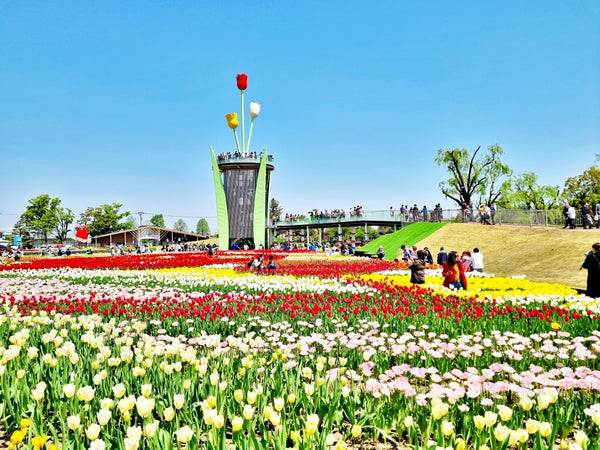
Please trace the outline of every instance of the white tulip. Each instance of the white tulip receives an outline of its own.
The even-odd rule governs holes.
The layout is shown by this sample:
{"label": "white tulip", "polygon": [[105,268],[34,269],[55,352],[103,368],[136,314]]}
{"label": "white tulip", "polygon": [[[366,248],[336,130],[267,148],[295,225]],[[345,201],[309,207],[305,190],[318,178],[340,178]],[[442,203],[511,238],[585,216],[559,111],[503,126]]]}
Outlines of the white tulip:
{"label": "white tulip", "polygon": [[250,102],[249,109],[249,113],[250,117],[254,119],[254,118],[258,117],[260,113],[261,105],[258,103],[254,102]]}

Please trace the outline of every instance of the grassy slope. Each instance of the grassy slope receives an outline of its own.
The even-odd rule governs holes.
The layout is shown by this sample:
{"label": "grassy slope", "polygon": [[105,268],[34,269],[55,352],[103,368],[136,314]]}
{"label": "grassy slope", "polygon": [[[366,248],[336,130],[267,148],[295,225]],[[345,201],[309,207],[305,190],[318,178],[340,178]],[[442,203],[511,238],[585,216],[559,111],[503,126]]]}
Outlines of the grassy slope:
{"label": "grassy slope", "polygon": [[376,254],[379,246],[383,244],[386,254],[385,259],[392,260],[397,257],[401,257],[400,252],[401,245],[412,246],[425,238],[445,225],[442,223],[416,223],[407,226],[393,233],[382,236],[360,248],[362,250],[373,255]]}
{"label": "grassy slope", "polygon": [[536,281],[558,282],[569,286],[585,288],[587,271],[578,269],[585,258],[584,253],[588,251],[594,242],[600,241],[600,233],[596,230],[565,230],[561,228],[534,228],[507,225],[497,226],[485,226],[478,224],[447,224],[446,226],[429,235],[418,242],[418,248],[429,247],[435,257],[440,246],[444,246],[447,251],[455,250],[460,253],[464,250],[478,247],[484,256],[485,271],[501,276],[524,274],[529,279]]}

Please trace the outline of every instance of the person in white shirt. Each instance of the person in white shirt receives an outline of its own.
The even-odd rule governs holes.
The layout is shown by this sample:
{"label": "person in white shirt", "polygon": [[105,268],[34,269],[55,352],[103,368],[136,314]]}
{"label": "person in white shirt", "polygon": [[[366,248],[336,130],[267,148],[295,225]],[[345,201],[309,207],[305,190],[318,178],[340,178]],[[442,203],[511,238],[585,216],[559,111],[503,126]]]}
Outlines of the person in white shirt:
{"label": "person in white shirt", "polygon": [[480,252],[478,248],[474,248],[473,250],[472,259],[472,267],[473,271],[483,272],[484,266],[483,260],[483,256]]}

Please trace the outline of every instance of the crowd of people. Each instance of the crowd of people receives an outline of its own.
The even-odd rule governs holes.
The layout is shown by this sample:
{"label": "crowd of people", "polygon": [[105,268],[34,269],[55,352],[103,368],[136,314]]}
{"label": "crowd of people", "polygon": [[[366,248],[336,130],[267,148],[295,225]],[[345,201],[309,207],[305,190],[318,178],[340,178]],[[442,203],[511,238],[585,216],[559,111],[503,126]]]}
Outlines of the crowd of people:
{"label": "crowd of people", "polygon": [[[322,210],[314,209],[308,212],[308,216],[312,222],[315,222],[340,218],[341,219],[346,217],[346,213],[344,209]],[[284,217],[278,216],[271,217],[274,224],[283,220],[287,222],[291,222],[303,220],[307,218],[307,216],[303,214],[294,214],[286,213]],[[349,217],[361,217],[363,210],[363,206],[355,206],[350,208],[348,213]]]}
{"label": "crowd of people", "polygon": [[[248,151],[241,152],[237,151],[232,154],[231,152],[225,152],[217,154],[217,162],[224,162],[228,160],[235,159],[252,159],[254,160],[262,158],[263,152],[258,153],[256,152],[246,152]],[[268,160],[273,160],[273,155],[267,155]]]}
{"label": "crowd of people", "polygon": [[0,263],[3,264],[7,264],[7,263],[12,261],[16,262],[20,260],[22,256],[21,252],[19,248],[4,248],[0,253]]}
{"label": "crowd of people", "polygon": [[463,204],[461,208],[462,216],[462,221],[466,223],[471,222],[478,221],[484,225],[495,225],[496,221],[497,205],[493,202],[490,204],[482,204],[476,209],[472,204],[468,203]]}
{"label": "crowd of people", "polygon": [[274,259],[273,255],[270,255],[266,264],[264,260],[264,255],[261,253],[252,258],[247,264],[250,271],[259,274],[263,274],[274,275],[277,269],[277,265]]}
{"label": "crowd of people", "polygon": [[[445,287],[459,289],[467,289],[467,284],[466,273],[472,271],[483,272],[484,268],[483,255],[477,247],[473,249],[472,254],[470,250],[464,250],[460,256],[457,251],[446,252],[443,246],[436,255],[436,264],[442,267],[443,284]],[[429,248],[418,249],[416,245],[411,246],[401,245],[402,261],[406,261],[411,272],[411,283],[416,284],[423,284],[425,281],[425,270],[428,264],[433,264],[433,255]],[[383,258],[380,253],[386,254],[381,246],[378,252],[378,257]]]}
{"label": "crowd of people", "polygon": [[440,222],[443,218],[443,210],[440,203],[437,203],[431,212],[425,204],[421,209],[415,204],[411,207],[408,205],[401,205],[400,209],[396,210],[393,206],[390,206],[390,216],[394,217],[398,216],[407,222],[427,221]]}
{"label": "crowd of people", "polygon": [[[582,225],[583,229],[590,229],[594,227],[594,221],[596,228],[600,228],[600,201],[596,204],[592,214],[592,210],[588,202],[584,202],[580,209]],[[563,207],[563,215],[565,220],[563,228],[575,229],[576,227],[575,220],[577,216],[577,211],[574,205],[566,200],[565,199]]]}

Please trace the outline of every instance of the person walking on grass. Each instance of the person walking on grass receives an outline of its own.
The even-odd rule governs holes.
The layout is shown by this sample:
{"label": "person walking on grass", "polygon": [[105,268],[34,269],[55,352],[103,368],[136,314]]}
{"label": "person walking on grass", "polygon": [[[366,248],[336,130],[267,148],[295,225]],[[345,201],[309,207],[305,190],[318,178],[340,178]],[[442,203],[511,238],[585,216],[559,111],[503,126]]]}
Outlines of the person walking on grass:
{"label": "person walking on grass", "polygon": [[585,259],[580,268],[580,269],[587,269],[588,272],[587,277],[586,296],[594,298],[600,298],[600,242],[597,242],[592,245],[592,249],[585,254],[586,255]]}
{"label": "person walking on grass", "polygon": [[567,217],[568,217],[567,222],[569,229],[575,229],[576,227],[575,223],[576,213],[575,207],[572,205],[568,204],[568,208]]}

